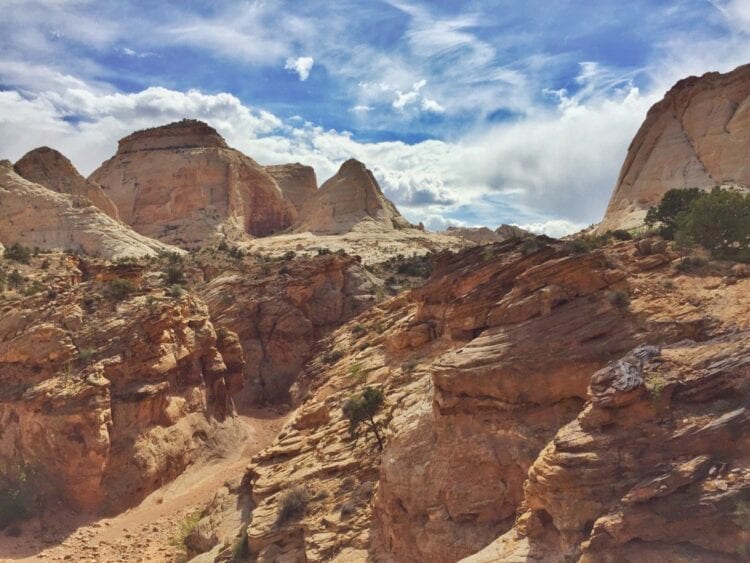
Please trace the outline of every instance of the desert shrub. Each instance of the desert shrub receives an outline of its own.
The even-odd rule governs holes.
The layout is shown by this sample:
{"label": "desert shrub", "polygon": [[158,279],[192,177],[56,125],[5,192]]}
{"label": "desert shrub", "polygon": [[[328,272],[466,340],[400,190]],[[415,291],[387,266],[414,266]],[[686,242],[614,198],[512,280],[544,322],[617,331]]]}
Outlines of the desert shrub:
{"label": "desert shrub", "polygon": [[350,434],[355,435],[359,425],[365,423],[373,433],[377,441],[378,449],[382,451],[383,447],[383,443],[374,418],[384,403],[384,392],[380,389],[368,386],[363,389],[361,393],[356,394],[348,399],[342,407],[343,413],[348,420],[350,425]]}
{"label": "desert shrub", "polygon": [[527,257],[539,251],[544,247],[537,238],[529,238],[521,243],[519,247],[520,252],[523,256]]}
{"label": "desert shrub", "polygon": [[37,474],[30,466],[20,465],[9,469],[7,473],[0,475],[0,530],[29,518],[35,513],[35,499],[37,488]]}
{"label": "desert shrub", "polygon": [[404,374],[411,374],[416,368],[418,364],[417,360],[411,359],[403,363],[401,367]]}
{"label": "desert shrub", "polygon": [[357,323],[352,326],[351,333],[356,336],[362,335],[366,332],[366,328],[361,323]]}
{"label": "desert shrub", "polygon": [[175,284],[169,287],[168,294],[169,296],[176,299],[177,298],[181,297],[184,293],[184,291],[183,287],[179,284]]}
{"label": "desert shrub", "polygon": [[232,544],[230,563],[237,563],[247,561],[249,560],[250,555],[247,537],[247,528],[243,527],[239,535]]}
{"label": "desert shrub", "polygon": [[108,282],[107,292],[111,298],[117,301],[120,301],[126,298],[136,290],[135,285],[129,280],[120,278],[116,278]]}
{"label": "desert shrub", "polygon": [[79,348],[78,353],[78,357],[80,361],[84,363],[88,363],[91,358],[92,358],[96,351],[94,348],[89,348],[85,347],[83,348]]}
{"label": "desert shrub", "polygon": [[293,260],[295,259],[297,255],[295,251],[291,250],[284,253],[281,258],[286,261]]}
{"label": "desert shrub", "polygon": [[45,258],[44,258],[41,263],[40,267],[42,270],[46,270],[49,268],[50,264],[50,263],[49,259]]}
{"label": "desert shrub", "polygon": [[188,514],[180,524],[177,534],[171,539],[170,544],[182,553],[182,557],[177,560],[186,560],[187,550],[185,543],[186,538],[188,537],[198,524],[201,518],[201,510],[199,509]]}
{"label": "desert shrub", "polygon": [[569,254],[583,254],[589,252],[589,248],[585,241],[580,238],[576,238],[569,241],[565,244],[566,249]]}
{"label": "desert shrub", "polygon": [[688,212],[692,204],[703,192],[697,188],[689,189],[673,189],[666,192],[659,204],[650,208],[647,213],[645,220],[646,225],[650,227],[657,227],[658,234],[667,239],[673,239],[676,230],[681,217]]}
{"label": "desert shrub", "polygon": [[352,378],[359,380],[364,379],[364,372],[360,363],[352,362],[349,367],[349,372]]}
{"label": "desert shrub", "polygon": [[162,279],[165,285],[170,286],[177,284],[183,285],[187,283],[187,281],[183,269],[177,266],[168,266],[161,274]]}
{"label": "desert shrub", "polygon": [[301,487],[295,487],[282,493],[279,499],[277,518],[277,524],[282,524],[290,520],[299,518],[303,516],[307,507],[308,497],[306,491]]}
{"label": "desert shrub", "polygon": [[332,254],[331,250],[327,248],[321,248],[317,249],[317,255],[319,256],[323,256]]}
{"label": "desert shrub", "polygon": [[399,255],[400,259],[395,270],[400,274],[413,277],[428,278],[432,274],[433,266],[431,257],[429,255],[419,256],[414,256],[410,258],[405,258],[401,255]]}
{"label": "desert shrub", "polygon": [[29,296],[37,294],[43,291],[44,287],[38,280],[34,280],[34,281],[22,291],[25,296]]}
{"label": "desert shrub", "polygon": [[710,192],[701,194],[692,201],[688,211],[679,215],[675,236],[701,245],[717,257],[735,259],[750,255],[750,197],[734,191],[715,188]]}
{"label": "desert shrub", "polygon": [[608,292],[607,297],[610,303],[615,306],[619,308],[627,308],[630,303],[630,298],[629,294],[625,291],[619,290]]}
{"label": "desert shrub", "polygon": [[688,256],[683,258],[676,264],[675,268],[679,271],[684,273],[694,271],[701,268],[707,264],[707,262],[704,258],[692,256]]}
{"label": "desert shrub", "polygon": [[17,290],[21,288],[25,282],[25,279],[16,268],[8,275],[7,279],[7,283],[10,288]]}
{"label": "desert shrub", "polygon": [[338,349],[334,349],[324,355],[324,361],[328,364],[334,364],[344,356],[344,352]]}
{"label": "desert shrub", "polygon": [[617,229],[608,232],[607,235],[616,240],[623,241],[633,240],[633,235],[629,231],[622,229]]}
{"label": "desert shrub", "polygon": [[4,254],[5,259],[25,264],[29,264],[32,254],[32,250],[18,243],[15,243],[5,249]]}
{"label": "desert shrub", "polygon": [[227,239],[223,239],[218,243],[217,247],[217,251],[225,252],[229,250],[229,246],[226,240]]}

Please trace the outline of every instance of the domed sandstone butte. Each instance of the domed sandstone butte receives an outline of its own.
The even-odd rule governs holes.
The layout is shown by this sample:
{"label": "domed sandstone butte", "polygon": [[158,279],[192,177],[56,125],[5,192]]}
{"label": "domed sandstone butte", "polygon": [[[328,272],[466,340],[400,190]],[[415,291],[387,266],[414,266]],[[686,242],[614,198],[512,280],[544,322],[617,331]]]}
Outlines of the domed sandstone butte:
{"label": "domed sandstone butte", "polygon": [[413,226],[402,217],[392,202],[386,198],[372,172],[362,163],[353,158],[343,163],[337,173],[323,184],[314,196],[309,198],[301,210],[295,227],[296,231],[307,231],[319,234],[340,234],[355,230],[389,230],[409,228]]}
{"label": "domed sandstone butte", "polygon": [[274,179],[257,163],[237,150],[228,147],[223,138],[207,124],[194,120],[183,120],[167,125],[136,132],[120,140],[117,153],[94,172],[89,179],[101,184],[118,209],[121,219],[139,233],[183,247],[196,247],[217,234],[237,239],[245,235],[266,236],[290,227],[296,216],[294,206],[284,195]]}
{"label": "domed sandstone butte", "polygon": [[678,81],[664,98],[650,109],[645,120],[630,146],[603,221],[598,228],[599,232],[615,229],[635,227],[642,223],[648,208],[659,202],[668,190],[694,187],[705,188],[726,184],[746,187],[750,185],[750,65],[745,65],[725,74],[713,72],[699,77],[691,77]]}
{"label": "domed sandstone butte", "polygon": [[113,260],[130,256],[150,256],[162,252],[179,250],[141,235],[99,210],[88,196],[59,193],[39,184],[33,183],[18,175],[9,161],[0,161],[0,240],[7,246],[14,243],[50,250],[70,250]]}
{"label": "domed sandstone butte", "polygon": [[59,152],[48,147],[39,147],[25,154],[14,166],[16,173],[33,183],[39,184],[56,192],[70,195],[86,197],[99,209],[114,219],[119,218],[116,206],[99,185],[83,177],[66,157]]}

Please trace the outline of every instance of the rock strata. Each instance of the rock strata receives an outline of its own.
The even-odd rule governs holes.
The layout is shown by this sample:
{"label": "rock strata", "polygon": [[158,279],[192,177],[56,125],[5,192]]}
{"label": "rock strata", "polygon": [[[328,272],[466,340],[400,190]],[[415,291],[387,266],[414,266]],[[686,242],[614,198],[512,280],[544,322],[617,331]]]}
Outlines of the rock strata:
{"label": "rock strata", "polygon": [[265,166],[263,168],[276,182],[284,195],[291,201],[298,213],[307,201],[314,196],[318,189],[316,176],[313,168],[299,163],[289,164]]}

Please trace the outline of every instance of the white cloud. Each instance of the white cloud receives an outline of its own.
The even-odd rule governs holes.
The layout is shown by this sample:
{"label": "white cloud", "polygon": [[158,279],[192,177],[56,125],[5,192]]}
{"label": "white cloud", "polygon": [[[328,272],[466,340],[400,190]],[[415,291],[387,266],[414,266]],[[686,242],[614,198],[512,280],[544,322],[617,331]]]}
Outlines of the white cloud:
{"label": "white cloud", "polygon": [[292,70],[298,74],[300,81],[305,81],[309,76],[315,60],[311,57],[299,57],[297,58],[287,58],[284,68],[288,70]]}
{"label": "white cloud", "polygon": [[372,106],[362,105],[357,105],[352,107],[350,111],[357,112],[368,112],[373,110],[374,109]]}
{"label": "white cloud", "polygon": [[518,225],[522,228],[536,234],[543,234],[557,238],[578,232],[587,227],[587,225],[580,223],[576,223],[559,219],[543,221]]}

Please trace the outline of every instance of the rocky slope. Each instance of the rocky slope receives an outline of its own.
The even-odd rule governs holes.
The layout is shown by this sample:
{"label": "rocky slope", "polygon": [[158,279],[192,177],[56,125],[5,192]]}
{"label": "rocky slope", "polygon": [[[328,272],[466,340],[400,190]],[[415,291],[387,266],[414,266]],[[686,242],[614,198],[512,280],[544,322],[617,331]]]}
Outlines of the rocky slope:
{"label": "rocky slope", "polygon": [[129,256],[148,256],[162,252],[177,251],[177,249],[138,234],[120,222],[113,219],[98,209],[87,196],[60,193],[24,179],[15,172],[10,162],[0,160],[0,239],[6,246],[17,242],[33,247],[54,250],[69,250],[109,259],[116,259]]}
{"label": "rocky slope", "polygon": [[298,213],[307,201],[314,196],[318,189],[316,176],[313,168],[299,163],[265,166],[263,168],[276,182],[284,195],[294,206]]}
{"label": "rocky slope", "polygon": [[449,227],[443,233],[449,236],[461,237],[475,244],[488,244],[498,242],[502,242],[510,239],[527,238],[533,235],[528,231],[514,225],[504,224],[494,230],[484,227]]}
{"label": "rocky slope", "polygon": [[[421,288],[370,309],[334,334],[307,367],[295,390],[310,392],[274,445],[257,456],[245,479],[254,507],[247,530],[247,547],[259,561],[294,560],[319,561],[454,561],[493,545],[476,557],[481,561],[522,560],[539,556],[548,560],[602,560],[610,548],[626,561],[683,552],[730,558],[747,533],[735,521],[745,503],[743,447],[735,447],[746,423],[742,405],[748,384],[749,280],[732,276],[728,265],[718,264],[696,275],[677,272],[665,244],[623,242],[591,253],[573,254],[567,245],[539,240],[496,244],[441,258],[431,280]],[[385,391],[385,405],[376,419],[385,430],[386,446],[381,456],[369,431],[351,436],[341,405],[366,384]],[[708,533],[701,539],[681,508],[686,484],[696,482],[691,504],[717,498]],[[287,490],[303,490],[307,505],[295,517],[283,518]],[[706,471],[722,482],[714,495],[700,479]],[[620,501],[634,486],[639,500]],[[209,561],[226,549],[217,544]],[[684,407],[674,402],[681,388]],[[638,376],[642,367],[646,376],[646,388]]]}
{"label": "rocky slope", "polygon": [[214,330],[205,304],[188,294],[180,296],[166,294],[159,279],[135,264],[113,266],[62,255],[39,255],[28,265],[12,264],[29,281],[4,299],[0,319],[0,463],[4,470],[15,467],[34,475],[42,493],[59,496],[68,504],[81,509],[114,511],[131,505],[180,474],[182,470],[205,455],[236,447],[245,435],[233,416],[230,391],[242,386],[241,348],[235,334]]}
{"label": "rocky slope", "polygon": [[59,193],[87,198],[99,209],[114,219],[119,219],[117,208],[99,185],[84,178],[67,158],[56,150],[46,147],[40,147],[29,152],[13,165],[16,173],[31,182],[41,185]]}
{"label": "rocky slope", "polygon": [[193,120],[184,120],[172,124],[134,133],[120,140],[117,153],[92,174],[90,179],[100,184],[116,205],[123,220],[139,233],[183,247],[196,247],[218,234],[237,240],[245,235],[262,236],[281,231],[291,225],[297,213],[272,177],[257,163],[240,152],[230,148],[216,131],[204,123]]}
{"label": "rocky slope", "polygon": [[666,94],[663,100],[653,106],[631,144],[599,231],[634,227],[642,223],[648,208],[661,200],[664,193],[671,189],[698,187],[707,188],[726,184],[750,187],[750,166],[748,162],[750,131],[750,65],[745,65],[725,74],[714,72],[681,80]]}
{"label": "rocky slope", "polygon": [[394,205],[384,195],[372,173],[364,164],[352,158],[343,163],[338,172],[323,184],[316,194],[308,200],[301,210],[295,228],[299,231],[308,231],[318,234],[341,234],[357,229],[391,230],[412,227],[400,214]]}

